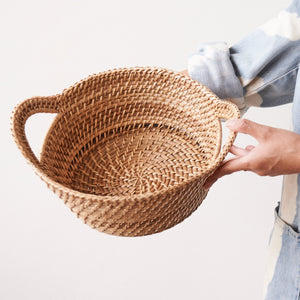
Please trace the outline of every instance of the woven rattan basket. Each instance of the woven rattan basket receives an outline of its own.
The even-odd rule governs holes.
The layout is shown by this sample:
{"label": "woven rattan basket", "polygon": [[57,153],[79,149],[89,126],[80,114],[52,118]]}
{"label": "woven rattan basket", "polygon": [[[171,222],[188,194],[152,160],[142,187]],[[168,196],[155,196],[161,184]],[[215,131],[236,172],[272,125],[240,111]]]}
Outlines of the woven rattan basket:
{"label": "woven rattan basket", "polygon": [[[141,68],[119,69],[93,75],[77,83],[60,94],[48,97],[35,97],[24,101],[15,108],[12,117],[12,133],[19,148],[36,173],[64,202],[83,222],[100,231],[120,236],[136,236],[152,234],[167,229],[184,220],[201,204],[207,193],[203,188],[203,184],[208,176],[212,173],[225,157],[235,138],[235,133],[230,132],[227,143],[221,148],[222,138],[220,118],[229,119],[239,118],[238,108],[229,101],[220,100],[206,87],[179,73],[159,68]],[[40,158],[36,157],[30,147],[25,132],[25,121],[34,113],[58,113],[46,136]]]}

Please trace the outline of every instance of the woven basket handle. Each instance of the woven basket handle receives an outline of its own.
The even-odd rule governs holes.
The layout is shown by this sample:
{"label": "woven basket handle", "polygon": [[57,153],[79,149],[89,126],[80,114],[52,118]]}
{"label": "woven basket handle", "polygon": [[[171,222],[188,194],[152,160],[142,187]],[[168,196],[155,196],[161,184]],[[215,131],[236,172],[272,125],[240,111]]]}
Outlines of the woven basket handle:
{"label": "woven basket handle", "polygon": [[12,114],[11,121],[11,126],[12,134],[17,145],[21,152],[27,160],[29,164],[31,164],[38,173],[43,172],[39,161],[33,152],[28,142],[25,131],[25,125],[28,118],[32,115],[36,113],[59,113],[59,102],[57,94],[56,96],[44,97],[34,97],[26,100],[16,106]]}
{"label": "woven basket handle", "polygon": [[[222,118],[227,120],[232,119],[236,119],[240,118],[240,113],[238,108],[235,104],[228,100],[217,100],[217,117],[221,119],[223,119]],[[236,137],[237,133],[232,131],[230,131],[227,141],[222,148],[216,159],[216,162],[218,166],[223,160],[224,160]],[[220,143],[221,145],[221,140]]]}

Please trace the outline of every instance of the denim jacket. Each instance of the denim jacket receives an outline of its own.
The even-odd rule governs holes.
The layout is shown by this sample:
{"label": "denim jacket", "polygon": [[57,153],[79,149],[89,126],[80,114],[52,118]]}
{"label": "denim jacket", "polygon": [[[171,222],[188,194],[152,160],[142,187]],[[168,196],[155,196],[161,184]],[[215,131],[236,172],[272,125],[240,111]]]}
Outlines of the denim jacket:
{"label": "denim jacket", "polygon": [[[277,16],[261,26],[231,47],[224,42],[200,44],[196,53],[190,56],[188,63],[188,70],[190,77],[207,86],[222,99],[229,99],[237,104],[242,114],[246,112],[251,106],[268,107],[289,103],[293,103],[292,113],[293,130],[300,135],[300,76],[298,72],[300,64],[300,0],[293,0],[286,9],[280,12]],[[275,221],[269,245],[269,254],[265,279],[264,300],[291,300],[300,299],[300,178],[300,174],[293,174],[284,176],[281,204],[275,209]]]}

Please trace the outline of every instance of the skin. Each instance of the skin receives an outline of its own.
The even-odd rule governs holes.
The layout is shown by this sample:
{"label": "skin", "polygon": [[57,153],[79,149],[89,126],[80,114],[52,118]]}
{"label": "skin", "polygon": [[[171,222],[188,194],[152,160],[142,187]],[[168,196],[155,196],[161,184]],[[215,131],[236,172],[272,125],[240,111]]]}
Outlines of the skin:
{"label": "skin", "polygon": [[[241,148],[233,145],[230,151],[235,157],[223,161],[217,170],[206,181],[203,188],[208,189],[221,177],[240,171],[250,171],[262,176],[275,176],[289,174],[300,173],[300,135],[291,131],[272,127],[256,123],[246,119],[240,119],[238,120],[231,120],[226,122],[225,125],[231,130],[238,133],[248,134],[256,139],[258,143],[256,146],[250,145],[244,148]],[[180,72],[188,77],[187,70]]]}
{"label": "skin", "polygon": [[223,161],[219,168],[206,181],[204,188],[209,189],[213,183],[223,176],[231,174],[242,170],[247,171],[251,171],[261,176],[275,176],[289,174],[300,173],[300,135],[291,131],[267,126],[250,121],[246,119],[240,119],[238,120],[230,120],[225,123],[230,130],[240,133],[248,134],[256,139],[258,142],[258,146],[249,145],[245,148],[240,148],[234,145],[231,147],[230,152],[236,156],[234,157]]}

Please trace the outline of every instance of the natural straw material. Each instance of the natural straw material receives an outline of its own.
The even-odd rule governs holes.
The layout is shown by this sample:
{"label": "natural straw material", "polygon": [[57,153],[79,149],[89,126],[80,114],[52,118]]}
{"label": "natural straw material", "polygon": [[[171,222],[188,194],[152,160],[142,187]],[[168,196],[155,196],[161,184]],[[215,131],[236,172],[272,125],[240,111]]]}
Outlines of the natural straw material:
{"label": "natural straw material", "polygon": [[[206,87],[179,73],[164,69],[147,67],[143,68],[118,69],[93,75],[77,83],[60,94],[49,97],[35,97],[24,101],[15,108],[12,118],[12,133],[19,148],[34,170],[53,192],[59,195],[75,214],[92,228],[111,234],[125,236],[136,236],[152,234],[169,228],[185,219],[201,204],[207,193],[203,188],[204,181],[224,159],[237,134],[230,132],[227,143],[221,148],[222,136],[220,118],[229,119],[239,118],[238,108],[231,102],[219,99]],[[28,144],[25,132],[25,121],[34,113],[58,113],[45,139],[39,161]]]}

